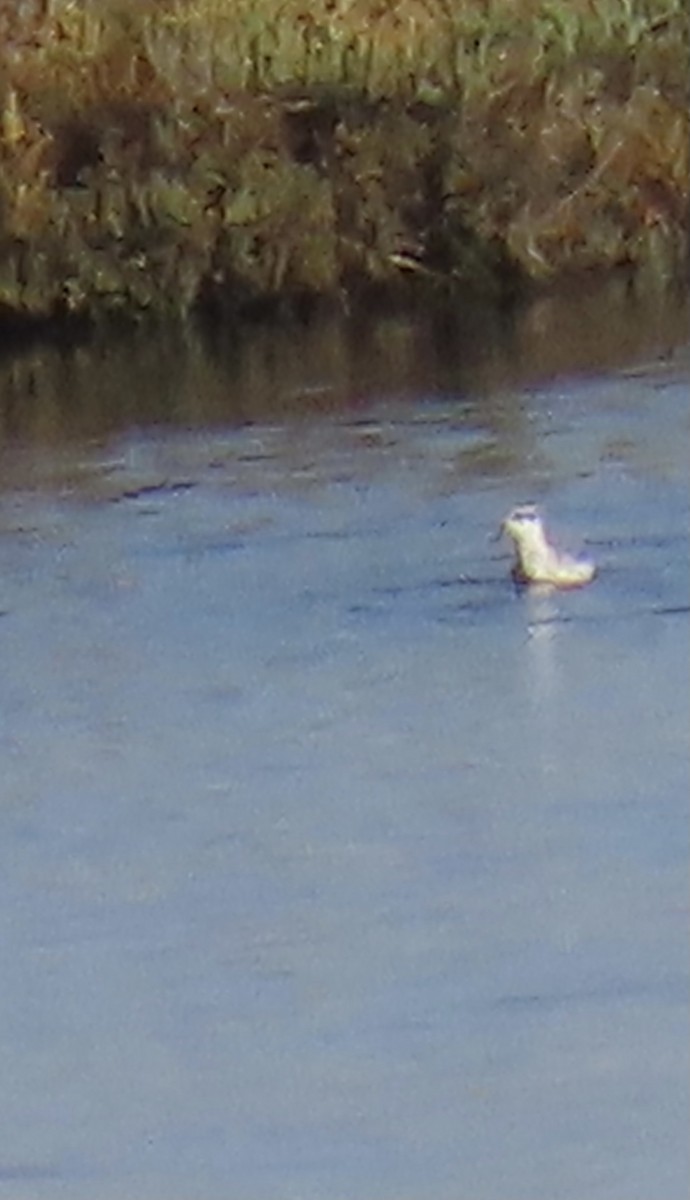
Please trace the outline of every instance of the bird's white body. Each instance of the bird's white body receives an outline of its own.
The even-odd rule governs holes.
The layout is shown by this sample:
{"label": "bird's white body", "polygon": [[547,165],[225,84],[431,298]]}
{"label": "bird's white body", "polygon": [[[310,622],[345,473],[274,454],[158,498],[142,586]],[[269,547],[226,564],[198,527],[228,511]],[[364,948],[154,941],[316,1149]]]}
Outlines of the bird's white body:
{"label": "bird's white body", "polygon": [[548,540],[542,519],[533,505],[518,506],[510,512],[501,525],[501,531],[511,538],[514,544],[516,555],[513,571],[514,578],[521,583],[547,584],[560,588],[570,588],[582,586],[590,582],[596,574],[596,566],[591,560],[576,558],[557,549]]}

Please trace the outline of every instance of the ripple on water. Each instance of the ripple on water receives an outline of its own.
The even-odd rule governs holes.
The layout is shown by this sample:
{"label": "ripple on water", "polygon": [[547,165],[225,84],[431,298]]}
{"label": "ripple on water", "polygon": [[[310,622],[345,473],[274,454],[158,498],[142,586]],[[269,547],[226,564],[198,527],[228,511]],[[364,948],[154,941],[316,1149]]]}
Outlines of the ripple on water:
{"label": "ripple on water", "polygon": [[[333,414],[231,429],[141,432],[8,472],[0,506],[0,629],[3,695],[0,906],[7,919],[0,947],[0,1046],[5,1080],[0,1124],[13,1153],[0,1162],[0,1191],[42,1197],[240,1195],[449,1200],[461,1185],[475,1200],[644,1200],[685,1196],[687,1079],[680,1047],[685,1045],[688,714],[688,487],[678,471],[687,411],[686,376],[666,386],[657,371],[505,391],[495,400],[386,401],[362,418]],[[560,534],[582,536],[601,567],[595,584],[574,594],[513,588],[508,550],[490,539],[512,503],[542,501]]]}

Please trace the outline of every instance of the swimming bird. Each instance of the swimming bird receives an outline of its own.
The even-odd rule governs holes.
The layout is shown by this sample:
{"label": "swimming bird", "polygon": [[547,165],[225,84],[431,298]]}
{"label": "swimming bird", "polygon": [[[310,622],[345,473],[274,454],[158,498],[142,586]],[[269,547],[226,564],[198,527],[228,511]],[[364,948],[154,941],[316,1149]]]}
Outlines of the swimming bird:
{"label": "swimming bird", "polygon": [[501,523],[501,531],[513,540],[516,556],[512,571],[515,581],[524,584],[547,584],[560,588],[571,588],[586,585],[596,576],[596,566],[591,560],[574,557],[559,550],[549,542],[540,513],[534,505],[520,505],[511,510]]}

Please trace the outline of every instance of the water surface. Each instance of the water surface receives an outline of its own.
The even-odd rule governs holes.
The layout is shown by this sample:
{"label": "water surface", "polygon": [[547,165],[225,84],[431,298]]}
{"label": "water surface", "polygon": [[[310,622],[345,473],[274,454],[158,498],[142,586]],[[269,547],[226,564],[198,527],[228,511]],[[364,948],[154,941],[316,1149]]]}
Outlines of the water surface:
{"label": "water surface", "polygon": [[[174,372],[155,345],[27,355],[6,375],[0,511],[0,670],[2,778],[0,808],[0,1197],[110,1200],[336,1200],[680,1200],[687,1194],[687,1164],[688,416],[689,359],[656,338],[645,353],[625,345],[616,365],[598,363],[592,326],[587,361],[548,362],[549,325],[539,367],[519,342],[484,342],[473,358],[428,350],[427,329],[402,321],[378,334],[397,373],[335,334],[328,345],[292,334],[293,354],[267,365],[267,334],[243,350],[235,373],[196,344],[178,348]],[[594,586],[569,594],[516,592],[508,579],[508,548],[490,538],[513,502],[540,500],[562,538],[596,556],[601,572]],[[135,394],[146,386],[148,420],[136,422]]]}

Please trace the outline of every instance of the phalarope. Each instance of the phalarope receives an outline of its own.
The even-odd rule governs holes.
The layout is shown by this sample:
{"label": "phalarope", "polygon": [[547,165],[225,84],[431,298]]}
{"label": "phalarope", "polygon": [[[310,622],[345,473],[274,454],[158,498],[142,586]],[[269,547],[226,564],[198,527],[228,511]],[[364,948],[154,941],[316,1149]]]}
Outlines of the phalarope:
{"label": "phalarope", "polygon": [[548,540],[542,519],[536,507],[532,505],[522,505],[516,507],[506,516],[501,525],[501,532],[509,536],[514,544],[516,556],[512,571],[514,579],[521,583],[547,584],[560,588],[572,588],[582,586],[590,582],[596,574],[596,566],[591,560],[576,558],[557,549]]}

